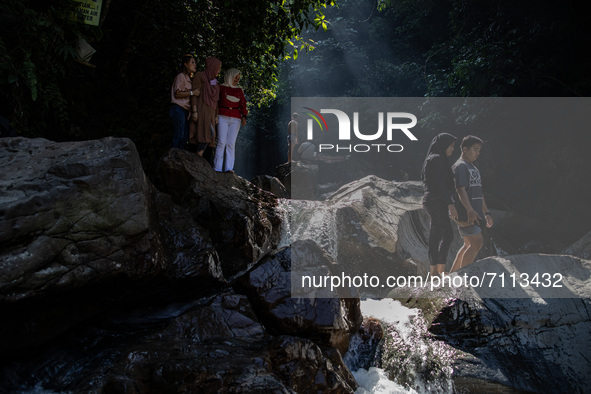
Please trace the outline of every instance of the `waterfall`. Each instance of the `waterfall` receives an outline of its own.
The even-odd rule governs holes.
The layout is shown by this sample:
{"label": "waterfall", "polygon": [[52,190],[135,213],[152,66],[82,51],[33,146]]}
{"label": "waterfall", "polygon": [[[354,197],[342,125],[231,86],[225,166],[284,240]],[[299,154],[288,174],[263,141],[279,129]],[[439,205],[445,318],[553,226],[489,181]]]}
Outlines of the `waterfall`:
{"label": "waterfall", "polygon": [[[366,321],[370,316],[374,325],[378,325],[383,335],[379,338],[373,337],[371,333],[357,333],[352,336],[348,352],[344,355],[343,359],[360,386],[356,394],[405,393],[453,393],[452,372],[452,364],[456,355],[454,349],[440,341],[435,340],[428,331],[420,310],[403,307],[400,302],[388,298],[379,300],[368,299],[361,301],[361,311]],[[297,240],[312,239],[317,243],[337,261],[337,231],[335,223],[335,213],[341,204],[318,201],[292,200],[281,200],[280,209],[284,217],[281,241],[281,246],[286,246]]]}
{"label": "waterfall", "polygon": [[283,215],[281,235],[279,247],[287,246],[296,240],[312,239],[336,260],[337,254],[335,217],[334,212],[335,208],[321,201],[297,200],[281,199],[278,210]]}
{"label": "waterfall", "polygon": [[[456,355],[455,349],[435,339],[428,333],[426,325],[418,309],[412,309],[402,306],[399,301],[388,299],[380,300],[365,300],[361,302],[361,309],[364,317],[370,316],[380,321],[383,329],[383,339],[374,345],[376,349],[368,349],[358,333],[352,338],[349,350],[344,357],[344,361],[351,370],[360,387],[355,394],[426,393],[453,393],[452,365]],[[365,363],[368,353],[372,359]],[[359,367],[364,364],[367,368]]]}

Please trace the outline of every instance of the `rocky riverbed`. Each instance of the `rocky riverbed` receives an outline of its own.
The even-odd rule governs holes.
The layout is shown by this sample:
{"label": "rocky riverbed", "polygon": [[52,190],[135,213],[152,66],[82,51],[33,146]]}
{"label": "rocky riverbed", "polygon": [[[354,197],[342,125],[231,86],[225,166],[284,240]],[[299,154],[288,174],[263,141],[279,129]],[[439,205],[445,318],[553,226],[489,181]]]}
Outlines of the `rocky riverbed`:
{"label": "rocky riverbed", "polygon": [[[427,293],[397,294],[389,288],[387,294],[414,310],[416,333],[429,341],[400,345],[407,338],[385,322],[363,320],[357,292],[350,289],[330,298],[311,296],[293,299],[292,264],[305,262],[304,268],[319,275],[362,272],[359,261],[373,261],[377,273],[386,269],[398,275],[424,275],[428,267],[425,242],[428,220],[420,205],[421,185],[415,182],[393,182],[370,176],[343,186],[325,201],[285,200],[233,174],[216,174],[205,160],[189,152],[172,149],[160,160],[153,180],[147,179],[132,141],[112,137],[96,141],[57,143],[41,139],[0,138],[0,304],[0,392],[52,391],[57,392],[227,392],[344,393],[359,390],[354,369],[378,367],[408,389],[415,387],[414,375],[402,366],[408,358],[417,359],[416,353],[404,357],[409,348],[453,349],[454,358],[440,362],[443,384],[435,385],[441,390],[464,390],[477,380],[518,390],[583,392],[590,384],[588,376],[591,335],[589,311],[590,267],[586,237],[564,250],[566,255],[530,255],[496,256],[505,240],[502,233],[496,234],[478,263],[462,272],[474,276],[495,269],[521,273],[533,265],[554,269],[567,266],[563,282],[569,293],[484,296],[446,287]],[[275,179],[260,179],[255,183],[279,194],[286,192]],[[377,337],[367,332],[375,330],[385,333]]]}

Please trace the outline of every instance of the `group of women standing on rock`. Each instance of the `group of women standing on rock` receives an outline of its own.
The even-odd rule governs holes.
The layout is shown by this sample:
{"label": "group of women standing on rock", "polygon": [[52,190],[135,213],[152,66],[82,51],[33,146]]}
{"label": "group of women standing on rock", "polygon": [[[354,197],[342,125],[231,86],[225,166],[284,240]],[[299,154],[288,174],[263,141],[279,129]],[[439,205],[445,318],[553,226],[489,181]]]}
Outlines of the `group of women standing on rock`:
{"label": "group of women standing on rock", "polygon": [[235,157],[235,144],[240,127],[245,125],[248,113],[243,89],[238,85],[241,77],[241,72],[234,68],[227,70],[224,77],[224,83],[220,85],[216,78],[221,70],[222,62],[214,57],[207,57],[204,70],[197,73],[195,60],[192,55],[185,55],[182,60],[182,71],[175,77],[171,90],[171,104],[169,113],[173,126],[172,148],[186,148],[188,144],[195,146],[198,155],[202,156],[208,147],[215,148],[213,163],[214,170],[220,172],[233,172]]}

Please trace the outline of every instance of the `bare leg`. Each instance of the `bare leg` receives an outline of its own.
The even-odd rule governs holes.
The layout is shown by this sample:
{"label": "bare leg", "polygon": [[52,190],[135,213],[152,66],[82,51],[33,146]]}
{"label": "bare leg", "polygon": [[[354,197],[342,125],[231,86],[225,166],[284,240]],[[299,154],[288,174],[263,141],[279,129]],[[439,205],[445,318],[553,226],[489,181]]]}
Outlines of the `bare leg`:
{"label": "bare leg", "polygon": [[458,270],[469,265],[473,262],[483,245],[483,240],[482,235],[480,232],[479,234],[463,237],[464,241],[464,245],[460,249],[457,254],[451,269],[450,273]]}
{"label": "bare leg", "polygon": [[445,271],[446,265],[444,264],[439,264],[438,263],[437,268],[438,273],[440,276],[445,273]]}
{"label": "bare leg", "polygon": [[466,239],[466,237],[464,237],[464,244],[458,251],[455,258],[451,268],[450,273],[458,271],[462,266],[462,261],[465,253],[468,247]]}
{"label": "bare leg", "polygon": [[465,267],[473,263],[478,253],[483,246],[483,242],[482,233],[471,236],[465,238],[470,238],[470,243],[468,248],[464,254],[461,267]]}
{"label": "bare leg", "polygon": [[296,146],[297,142],[291,142],[289,145],[288,158],[288,162],[291,162],[293,159]]}

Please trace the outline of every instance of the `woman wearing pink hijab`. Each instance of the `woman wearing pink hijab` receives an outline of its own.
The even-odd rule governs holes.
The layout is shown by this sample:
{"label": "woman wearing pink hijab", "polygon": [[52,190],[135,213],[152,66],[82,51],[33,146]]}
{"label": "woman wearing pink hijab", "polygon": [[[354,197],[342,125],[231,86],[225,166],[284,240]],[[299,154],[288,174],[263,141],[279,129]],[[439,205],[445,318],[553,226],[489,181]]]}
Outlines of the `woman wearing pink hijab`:
{"label": "woman wearing pink hijab", "polygon": [[219,86],[216,78],[220,71],[222,63],[219,59],[212,57],[207,57],[205,64],[205,71],[197,72],[192,81],[192,88],[201,91],[200,96],[191,96],[191,114],[190,135],[189,142],[197,145],[197,153],[202,156],[207,146],[215,147],[216,136],[217,112],[217,106],[219,98]]}

